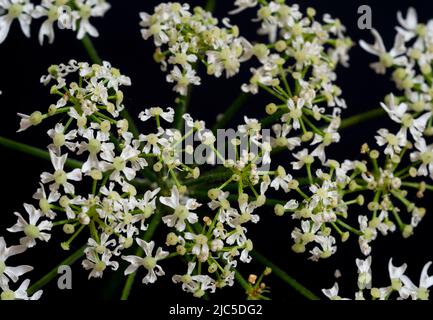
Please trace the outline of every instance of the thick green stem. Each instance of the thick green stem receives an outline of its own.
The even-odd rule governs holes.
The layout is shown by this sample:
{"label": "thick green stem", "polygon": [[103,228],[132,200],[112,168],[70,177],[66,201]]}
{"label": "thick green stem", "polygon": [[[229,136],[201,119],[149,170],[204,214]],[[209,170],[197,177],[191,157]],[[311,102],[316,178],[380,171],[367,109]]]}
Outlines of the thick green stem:
{"label": "thick green stem", "polygon": [[[4,147],[30,155],[39,158],[46,160],[50,160],[50,156],[49,152],[42,149],[21,143],[12,140],[4,137],[0,137],[0,145]],[[68,168],[81,168],[82,164],[81,162],[73,159],[68,159],[65,164]]]}
{"label": "thick green stem", "polygon": [[239,272],[240,271],[235,270],[235,278],[238,282],[245,290],[247,295],[248,295],[251,288],[247,281],[246,280]]}
{"label": "thick green stem", "polygon": [[273,274],[274,274],[294,289],[303,296],[308,299],[313,300],[320,300],[320,298],[313,293],[298,282],[298,281],[291,277],[280,268],[256,251],[252,251],[251,254],[254,259],[263,265],[272,269]]}
{"label": "thick green stem", "polygon": [[358,125],[372,119],[378,118],[383,116],[386,115],[386,111],[382,108],[377,108],[360,114],[352,116],[343,120],[342,120],[341,124],[340,129],[344,129],[355,125]]}
{"label": "thick green stem", "polygon": [[[143,240],[149,242],[153,236],[157,228],[161,221],[161,215],[157,213],[153,217],[145,234],[143,238]],[[128,275],[127,279],[123,288],[121,296],[121,300],[128,300],[131,291],[136,277],[136,272],[135,272]],[[141,247],[140,246],[135,254],[136,256],[143,257],[144,253]]]}
{"label": "thick green stem", "polygon": [[97,51],[94,46],[92,41],[88,35],[87,35],[81,40],[92,62],[93,63],[101,65],[102,64],[102,60],[99,55]]}
{"label": "thick green stem", "polygon": [[244,106],[245,103],[249,98],[251,96],[245,93],[241,93],[232,104],[229,108],[225,110],[223,115],[220,120],[216,123],[212,129],[214,133],[218,130],[216,129],[222,128],[232,119],[242,106]]}
{"label": "thick green stem", "polygon": [[54,268],[48,273],[43,277],[32,285],[27,291],[28,295],[31,295],[43,287],[47,284],[58,275],[58,268],[63,265],[65,265],[69,266],[76,262],[79,258],[83,256],[85,248],[88,246],[84,245],[67,258],[61,262],[58,266]]}
{"label": "thick green stem", "polygon": [[209,12],[213,12],[215,10],[216,4],[216,0],[208,0],[205,6],[205,10]]}

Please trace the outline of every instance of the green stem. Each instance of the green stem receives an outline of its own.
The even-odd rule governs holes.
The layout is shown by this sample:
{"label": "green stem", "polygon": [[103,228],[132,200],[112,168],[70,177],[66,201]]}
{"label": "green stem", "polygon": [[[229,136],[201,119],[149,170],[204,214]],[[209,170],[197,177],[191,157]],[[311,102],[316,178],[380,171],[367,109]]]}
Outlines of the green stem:
{"label": "green stem", "polygon": [[94,46],[92,41],[88,35],[86,35],[81,41],[87,52],[92,62],[93,63],[101,65],[102,64],[102,60],[99,55],[95,47]]}
{"label": "green stem", "polygon": [[[416,189],[420,189],[421,187],[422,186],[418,183],[406,182],[402,182],[402,186],[404,186]],[[431,185],[425,184],[424,186],[426,190],[433,191],[433,186]]]}
{"label": "green stem", "polygon": [[245,93],[241,93],[231,105],[228,109],[225,110],[223,115],[221,119],[216,123],[212,129],[213,132],[215,133],[219,128],[223,128],[235,115],[244,104],[249,98],[251,96]]}
{"label": "green stem", "polygon": [[302,285],[296,280],[287,274],[280,268],[266,258],[256,251],[252,251],[251,253],[254,259],[255,259],[260,263],[267,267],[271,268],[273,273],[274,274],[294,289],[298,292],[303,296],[310,300],[320,300],[320,298],[313,293]]}
{"label": "green stem", "polygon": [[205,6],[205,10],[209,12],[213,12],[215,10],[216,4],[216,0],[208,0]]}
{"label": "green stem", "polygon": [[[154,234],[157,228],[161,221],[161,215],[159,214],[155,214],[152,219],[146,232],[143,238],[143,240],[147,242],[150,241]],[[135,272],[128,275],[127,279],[123,288],[121,296],[121,300],[128,300],[129,296],[135,280],[136,274],[136,272]],[[141,247],[140,246],[135,254],[135,255],[141,257],[143,257],[144,253]]]}
{"label": "green stem", "polygon": [[27,291],[28,295],[32,295],[33,294],[40,289],[50,282],[51,280],[57,276],[58,276],[58,268],[63,265],[67,265],[69,266],[76,262],[79,258],[83,256],[85,248],[87,247],[87,244],[86,244],[76,251],[71,255],[60,263],[57,267],[53,268],[52,270],[39,280],[32,285]]}
{"label": "green stem", "polygon": [[[0,136],[0,145],[9,149],[17,151],[34,156],[35,157],[50,161],[50,156],[49,152],[42,149],[25,144],[17,142],[13,140],[6,138]],[[70,168],[82,168],[82,162],[72,159],[67,159],[65,165]]]}
{"label": "green stem", "polygon": [[238,270],[235,270],[235,278],[238,282],[245,290],[247,295],[248,295],[251,288],[251,287],[245,279],[239,272]]}
{"label": "green stem", "polygon": [[343,120],[342,120],[341,124],[340,129],[344,129],[355,125],[358,125],[369,120],[381,117],[385,115],[386,115],[386,111],[382,108],[381,107],[356,115],[352,116]]}

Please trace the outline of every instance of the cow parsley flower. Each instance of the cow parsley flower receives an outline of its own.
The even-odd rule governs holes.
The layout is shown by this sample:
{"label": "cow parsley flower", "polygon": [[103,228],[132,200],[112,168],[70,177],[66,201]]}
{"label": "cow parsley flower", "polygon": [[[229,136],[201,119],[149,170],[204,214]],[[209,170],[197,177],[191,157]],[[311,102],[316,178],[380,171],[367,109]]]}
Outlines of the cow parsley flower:
{"label": "cow parsley flower", "polygon": [[41,212],[33,206],[28,204],[24,204],[24,207],[29,216],[28,223],[19,212],[14,212],[18,219],[17,223],[10,228],[7,229],[8,231],[13,233],[20,232],[24,232],[25,236],[20,239],[20,243],[26,247],[30,248],[36,245],[36,239],[47,242],[51,237],[51,235],[43,231],[50,231],[52,227],[52,222],[44,220],[39,222],[42,217]]}
{"label": "cow parsley flower", "polygon": [[130,263],[130,266],[125,270],[124,274],[127,275],[134,272],[141,266],[142,266],[147,270],[147,274],[142,281],[144,284],[153,283],[157,280],[157,276],[162,276],[165,274],[163,270],[157,263],[167,257],[169,253],[165,251],[160,248],[157,249],[155,256],[152,255],[153,250],[155,245],[154,241],[148,242],[144,241],[140,239],[136,238],[137,244],[143,249],[145,253],[145,257],[143,258],[136,256],[131,255],[129,256],[122,256],[122,260],[123,259]]}
{"label": "cow parsley flower", "polygon": [[3,15],[0,16],[0,44],[4,42],[9,32],[12,22],[17,19],[20,25],[22,31],[26,37],[30,38],[30,26],[32,18],[31,16],[34,6],[29,0],[2,0],[0,3],[0,11],[0,15],[4,9]]}

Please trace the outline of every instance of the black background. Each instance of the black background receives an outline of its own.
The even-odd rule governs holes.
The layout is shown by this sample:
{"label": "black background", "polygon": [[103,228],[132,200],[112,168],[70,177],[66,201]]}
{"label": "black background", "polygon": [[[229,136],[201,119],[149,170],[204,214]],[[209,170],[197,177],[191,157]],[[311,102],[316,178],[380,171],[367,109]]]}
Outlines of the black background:
{"label": "black background", "polygon": [[[85,50],[72,32],[56,30],[55,44],[41,47],[36,39],[40,21],[32,22],[32,39],[26,39],[15,22],[6,41],[0,45],[0,90],[4,91],[0,99],[0,135],[43,148],[49,143],[46,126],[32,128],[24,133],[16,134],[19,122],[16,112],[30,113],[36,110],[45,110],[53,101],[48,89],[38,82],[50,65],[74,59],[81,61],[89,61]],[[126,105],[134,116],[145,108],[155,106],[173,106],[174,94],[159,67],[152,59],[154,48],[152,41],[145,42],[141,37],[138,24],[140,11],[152,12],[154,7],[160,1],[112,1],[111,9],[104,18],[91,20],[100,32],[100,37],[93,41],[103,59],[109,61],[132,79],[132,87],[125,89]],[[320,294],[320,289],[330,287],[334,284],[333,273],[337,267],[344,276],[339,280],[343,295],[352,295],[356,288],[356,274],[355,257],[362,258],[354,237],[345,244],[339,245],[337,254],[329,259],[318,263],[307,261],[306,255],[297,255],[291,252],[290,231],[292,227],[287,218],[276,218],[272,211],[263,210],[260,225],[250,228],[249,234],[254,235],[256,248],[314,292]],[[301,7],[314,6],[320,15],[327,12],[340,19],[347,27],[349,36],[356,42],[363,38],[372,41],[369,31],[357,29],[358,7],[363,4],[371,5],[373,12],[373,24],[383,36],[388,48],[393,44],[397,10],[406,11],[411,4],[417,9],[421,22],[433,17],[433,5],[428,1],[348,1],[301,1]],[[15,223],[14,211],[23,211],[22,202],[29,202],[37,187],[40,173],[50,169],[50,163],[0,147],[1,189],[0,234],[6,234],[5,228]],[[433,220],[430,211],[411,239],[402,240],[399,232],[385,238],[380,236],[373,244],[373,286],[384,286],[388,284],[387,279],[387,264],[390,257],[395,257],[395,263],[409,262],[409,275],[417,282],[422,266],[433,257],[431,227]],[[357,46],[351,52],[351,65],[349,69],[340,68],[338,83],[348,104],[344,117],[378,107],[384,96],[394,89],[388,77],[376,75],[368,66],[374,59]],[[248,79],[248,67],[244,68],[239,76],[228,80],[203,77],[203,85],[194,88],[190,112],[196,117],[211,123],[239,94],[241,84]],[[78,298],[90,300],[118,298],[123,279],[119,273],[106,272],[104,280],[87,280],[87,275],[78,264],[74,266],[73,291],[59,291],[54,284],[47,286],[45,298],[50,299]],[[391,125],[387,120],[376,120],[342,132],[342,142],[332,150],[331,157],[339,160],[356,158],[361,144],[366,141],[370,141],[378,128]],[[53,243],[40,245],[18,258],[36,267],[30,276],[34,281],[67,256]],[[145,287],[137,282],[132,293],[131,299],[185,299],[183,292],[166,277],[152,286]],[[303,299],[279,279],[271,276],[267,282],[272,288],[272,297],[277,300]],[[262,39],[255,35],[258,25],[251,21],[253,10],[233,17],[232,21],[240,26],[241,33],[251,40]],[[262,115],[268,97],[260,95],[249,101],[232,125],[237,124],[244,114],[250,116]],[[240,300],[244,298],[243,291],[237,287],[218,292],[216,298],[225,300],[229,297]],[[215,16],[221,19],[232,6],[233,1],[217,0]],[[174,260],[163,267],[169,273],[173,270],[183,271],[185,267]],[[261,273],[262,267],[254,263],[241,269],[246,276],[250,272]],[[187,1],[193,5],[204,5],[206,1]],[[427,194],[428,208],[432,209],[431,196]],[[16,238],[5,235],[9,242]]]}

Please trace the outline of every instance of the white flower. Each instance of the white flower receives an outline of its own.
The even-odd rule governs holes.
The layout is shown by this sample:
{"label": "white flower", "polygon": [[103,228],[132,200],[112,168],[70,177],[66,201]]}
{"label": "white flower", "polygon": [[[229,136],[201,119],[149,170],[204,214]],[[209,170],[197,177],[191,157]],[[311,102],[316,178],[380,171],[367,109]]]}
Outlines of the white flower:
{"label": "white flower", "polygon": [[40,290],[35,293],[31,296],[29,297],[27,292],[30,282],[31,281],[27,279],[22,282],[18,289],[14,291],[10,289],[8,285],[6,284],[0,285],[1,290],[2,288],[2,292],[0,295],[0,300],[38,300],[41,296],[43,292],[44,291]]}
{"label": "white flower", "polygon": [[146,121],[152,117],[157,118],[155,117],[160,117],[171,124],[174,120],[174,115],[175,113],[173,108],[167,108],[165,112],[161,107],[156,107],[152,108],[146,109],[138,115],[141,121]]}
{"label": "white flower", "polygon": [[65,4],[68,2],[65,0],[61,1],[53,0],[42,0],[41,4],[36,7],[32,14],[32,17],[37,19],[39,18],[46,17],[46,20],[42,24],[39,33],[39,41],[42,46],[45,37],[47,37],[50,44],[53,43],[55,35],[54,30],[54,24],[57,20],[57,24],[60,29],[75,29],[75,25],[76,21],[79,17],[78,13]]}
{"label": "white flower", "polygon": [[181,201],[180,195],[178,190],[176,186],[173,186],[170,197],[160,197],[159,199],[161,203],[173,209],[174,209],[174,213],[170,215],[167,215],[162,218],[163,222],[170,227],[175,227],[179,231],[185,230],[186,225],[185,221],[187,221],[191,224],[198,222],[198,217],[196,213],[191,212],[201,206],[195,199],[188,199]]}
{"label": "white flower", "polygon": [[155,244],[153,240],[149,243],[137,238],[136,241],[139,246],[143,249],[145,253],[145,257],[143,258],[136,256],[131,255],[129,256],[122,256],[122,258],[132,264],[125,270],[124,274],[127,275],[134,272],[141,266],[142,266],[148,271],[147,275],[143,278],[142,282],[146,284],[153,283],[157,280],[157,276],[162,276],[165,274],[161,267],[156,263],[159,261],[167,257],[169,253],[161,249],[163,248],[158,248],[154,257],[152,253]]}
{"label": "white flower", "polygon": [[301,127],[300,123],[300,119],[301,119],[303,115],[303,111],[302,110],[305,104],[305,100],[301,99],[297,99],[296,103],[296,105],[294,100],[293,99],[289,99],[287,103],[287,106],[290,112],[285,114],[281,117],[281,121],[285,122],[289,124],[291,120],[293,129],[297,130]]}
{"label": "white flower", "polygon": [[90,274],[89,274],[88,278],[102,278],[103,273],[109,265],[113,271],[117,270],[119,265],[118,262],[110,261],[112,254],[110,251],[103,252],[100,259],[99,256],[95,251],[91,250],[86,252],[86,258],[88,259],[83,260],[82,265],[86,270],[91,270]]}
{"label": "white flower", "polygon": [[106,12],[110,9],[111,5],[105,1],[97,0],[75,0],[75,4],[78,8],[78,13],[80,17],[79,28],[77,36],[78,39],[83,39],[86,34],[88,34],[93,37],[98,37],[99,34],[95,27],[90,23],[89,19],[92,17],[100,17],[104,16]]}
{"label": "white flower", "polygon": [[74,152],[77,147],[78,143],[73,141],[77,136],[77,130],[72,130],[65,134],[65,126],[61,123],[57,123],[54,129],[50,129],[47,133],[48,133],[49,137],[53,139],[53,143],[48,146],[48,148],[54,150],[56,154],[60,154],[60,148],[65,145],[70,151]]}
{"label": "white flower", "polygon": [[132,163],[134,162],[138,164],[139,168],[144,168],[147,164],[146,160],[137,156],[141,155],[139,150],[129,145],[127,145],[121,152],[120,156],[116,156],[111,150],[101,154],[101,158],[108,162],[103,162],[102,166],[105,171],[113,170],[110,176],[110,179],[119,182],[121,178],[122,172],[123,174],[129,182],[134,179],[136,175],[137,170],[133,167],[127,167],[128,163]]}
{"label": "white flower", "polygon": [[308,149],[304,149],[295,154],[293,154],[293,157],[297,159],[299,161],[295,161],[291,162],[293,170],[299,170],[307,163],[311,164],[314,159],[314,157],[308,153]]}
{"label": "white flower", "polygon": [[419,284],[418,288],[406,275],[401,275],[401,280],[405,286],[400,290],[400,296],[405,297],[411,296],[412,300],[428,300],[429,296],[429,289],[433,284],[433,276],[428,276],[428,270],[432,262],[428,262],[423,268],[420,278]]}
{"label": "white flower", "polygon": [[77,181],[81,181],[82,177],[81,170],[79,169],[75,169],[67,174],[64,170],[64,166],[67,159],[67,154],[59,157],[57,156],[50,149],[50,155],[52,164],[55,170],[53,174],[45,172],[41,174],[41,180],[44,184],[48,183],[53,182],[50,186],[50,190],[53,192],[58,190],[61,185],[65,192],[69,194],[75,194],[75,187],[67,180]]}
{"label": "white flower", "polygon": [[399,267],[395,267],[392,262],[392,257],[389,261],[388,266],[389,276],[391,280],[391,284],[392,288],[399,291],[402,287],[401,279],[405,272],[407,268],[407,264],[404,264]]}
{"label": "white flower", "polygon": [[18,218],[17,223],[10,228],[7,229],[8,231],[13,233],[20,232],[24,232],[25,236],[20,239],[20,243],[25,246],[29,248],[33,247],[36,243],[36,239],[47,242],[51,237],[51,235],[42,231],[50,231],[52,227],[52,222],[48,221],[41,221],[38,225],[38,222],[42,216],[41,215],[40,211],[35,209],[34,206],[28,204],[24,204],[24,207],[29,216],[29,223],[24,219],[20,213],[16,212],[14,213]]}
{"label": "white flower", "polygon": [[317,261],[320,259],[325,259],[329,257],[335,253],[337,249],[338,248],[334,245],[336,241],[334,237],[330,236],[322,236],[317,235],[315,239],[315,240],[320,246],[320,248],[316,246],[310,251],[311,255],[308,260]]}
{"label": "white flower", "polygon": [[47,198],[44,186],[41,182],[40,184],[40,188],[38,188],[36,192],[33,196],[34,199],[39,200],[39,207],[43,215],[53,220],[56,216],[56,214],[52,209],[50,204],[56,202],[60,199],[61,195],[58,191],[50,192],[50,193]]}
{"label": "white flower", "polygon": [[375,136],[376,141],[379,146],[386,146],[384,153],[392,157],[396,154],[399,155],[402,149],[406,144],[407,140],[404,139],[404,137],[400,131],[397,135],[391,134],[388,130],[383,128],[378,130],[379,135]]}
{"label": "white flower", "polygon": [[371,288],[372,277],[371,272],[371,256],[370,256],[365,260],[356,259],[356,263],[358,268],[358,286],[360,290],[369,289]]}
{"label": "white flower", "polygon": [[6,285],[10,278],[13,282],[17,282],[20,276],[27,272],[33,270],[33,267],[26,265],[19,266],[15,267],[11,267],[6,264],[7,259],[12,256],[19,254],[25,251],[27,247],[22,245],[16,246],[7,247],[4,238],[0,236],[0,285]]}
{"label": "white flower", "polygon": [[[335,283],[333,287],[329,289],[322,289],[323,294],[331,300],[341,300],[343,299],[338,295],[339,289],[338,283]],[[342,300],[347,300],[348,299],[344,299]]]}
{"label": "white flower", "polygon": [[409,131],[416,142],[421,139],[425,130],[427,123],[430,118],[432,114],[431,112],[425,113],[416,119],[415,120],[411,114],[407,113],[408,107],[406,103],[400,103],[399,105],[395,105],[395,100],[393,94],[390,97],[390,105],[389,107],[383,103],[381,104],[385,111],[388,113],[392,120],[402,125],[402,127],[398,134],[405,141],[407,141],[407,131]]}
{"label": "white flower", "polygon": [[192,248],[191,253],[197,256],[201,262],[206,262],[209,256],[209,251],[208,238],[206,235],[200,234],[196,235],[186,231],[185,235],[185,239],[194,241],[194,244]]}
{"label": "white flower", "polygon": [[377,73],[382,74],[386,73],[386,69],[391,67],[394,65],[405,66],[407,62],[407,57],[403,55],[406,51],[404,40],[405,40],[401,34],[397,34],[395,40],[393,48],[388,52],[379,33],[374,28],[371,31],[375,39],[375,43],[373,45],[369,44],[362,40],[360,42],[360,46],[366,51],[374,55],[378,56],[380,61],[376,63],[371,64],[371,66]]}
{"label": "white flower", "polygon": [[286,193],[290,191],[289,188],[289,183],[294,179],[291,175],[286,173],[285,169],[281,166],[280,165],[276,171],[276,173],[275,177],[271,182],[270,186],[276,190],[277,190],[281,187]]}
{"label": "white flower", "polygon": [[417,171],[419,176],[426,176],[430,175],[433,180],[433,145],[427,146],[425,139],[421,139],[414,145],[418,151],[411,153],[410,157],[412,162],[422,161]]}
{"label": "white flower", "polygon": [[401,26],[402,27],[398,26],[396,28],[398,32],[404,36],[405,41],[410,41],[412,38],[416,36],[418,31],[417,29],[419,25],[418,23],[418,19],[416,10],[412,7],[410,7],[407,12],[406,17],[405,19],[402,14],[399,10],[397,14],[397,19]]}
{"label": "white flower", "polygon": [[301,138],[297,137],[293,137],[287,138],[288,135],[291,131],[293,127],[287,124],[280,125],[282,124],[276,124],[272,126],[272,128],[275,134],[275,138],[271,136],[271,143],[272,147],[286,147],[290,150],[292,150],[297,147],[301,145]]}
{"label": "white flower", "polygon": [[256,0],[235,0],[235,1],[234,5],[238,7],[228,13],[233,15],[236,14],[237,14],[248,8],[252,8],[256,6],[258,3],[258,1]]}
{"label": "white flower", "polygon": [[33,10],[33,4],[28,0],[0,0],[0,15],[4,8],[5,12],[0,18],[0,44],[4,42],[9,32],[12,22],[16,19],[18,19],[22,31],[29,39],[30,35],[31,14]]}
{"label": "white flower", "polygon": [[200,85],[201,83],[200,77],[196,76],[196,72],[192,68],[189,64],[182,72],[176,65],[170,73],[166,78],[167,82],[171,83],[176,82],[176,86],[172,89],[185,97],[187,94],[188,86],[191,84],[196,85]]}

